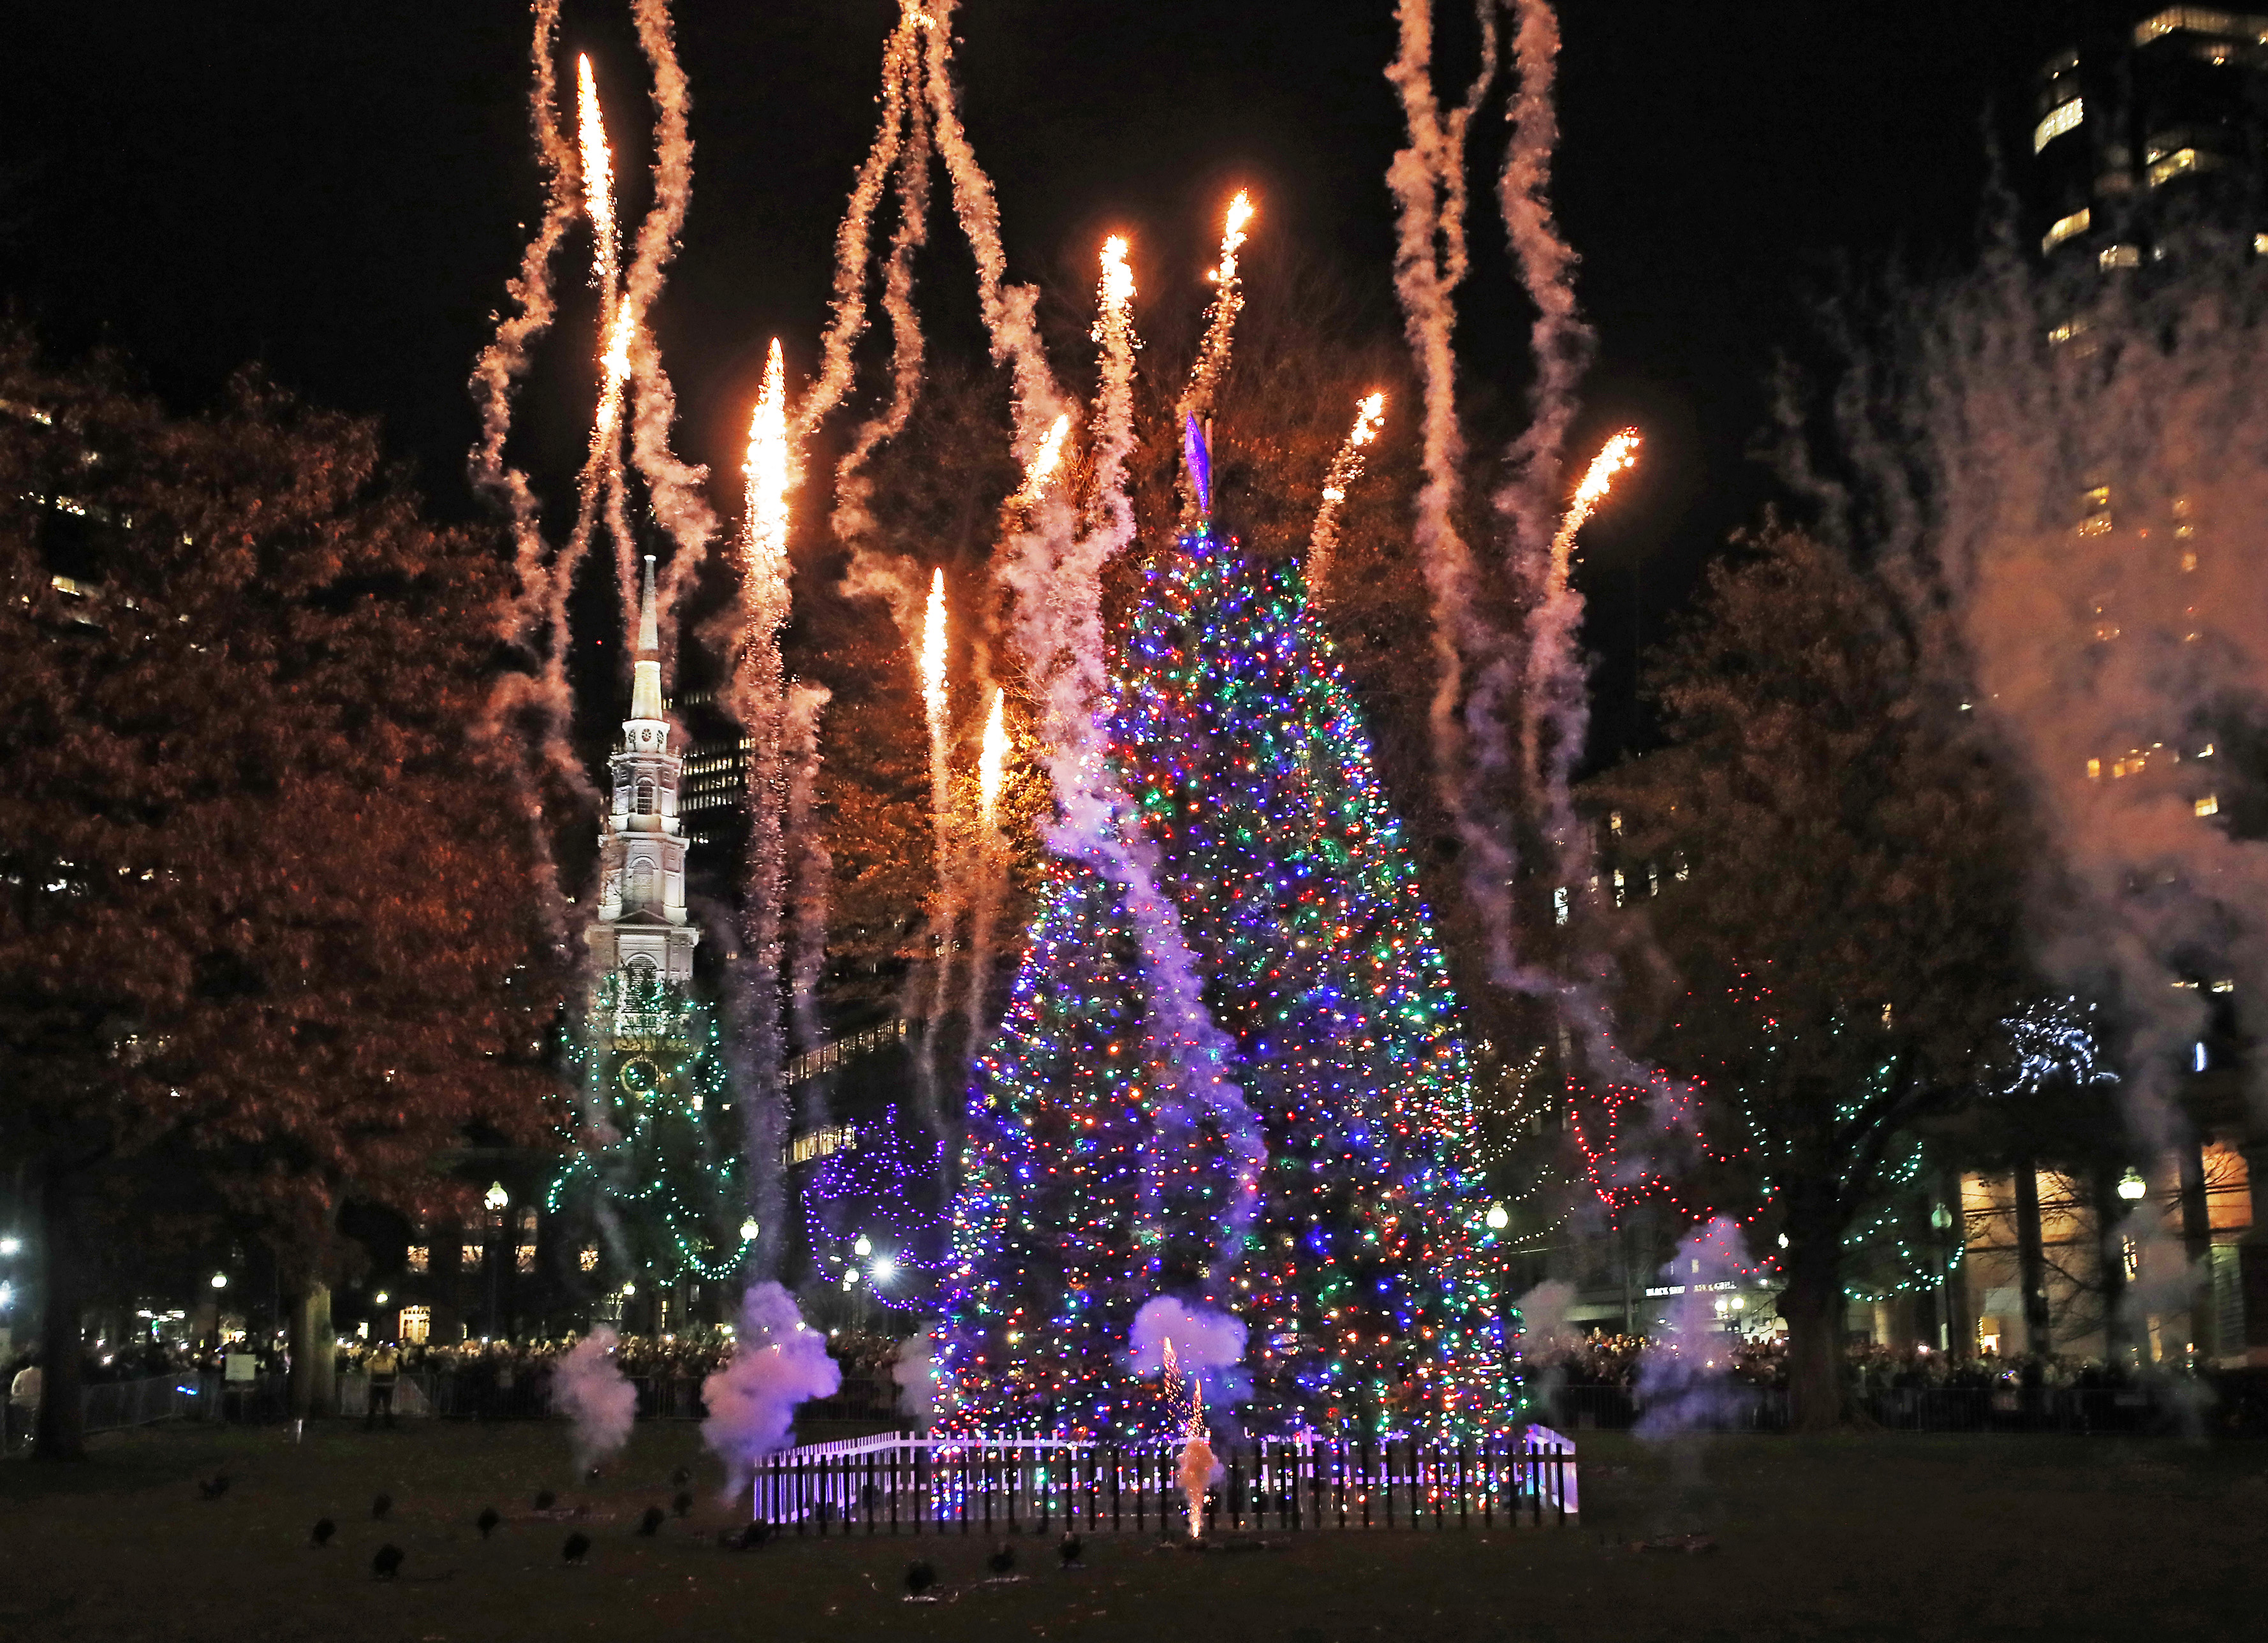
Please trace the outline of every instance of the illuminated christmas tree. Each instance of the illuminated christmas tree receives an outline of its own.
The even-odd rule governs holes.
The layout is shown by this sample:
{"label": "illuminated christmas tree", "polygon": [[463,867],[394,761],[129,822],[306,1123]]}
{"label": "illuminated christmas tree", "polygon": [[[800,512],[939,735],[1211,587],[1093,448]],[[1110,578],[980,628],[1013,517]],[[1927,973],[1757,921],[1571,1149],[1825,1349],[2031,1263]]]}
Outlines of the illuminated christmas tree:
{"label": "illuminated christmas tree", "polygon": [[1211,1124],[1177,1118],[1170,1070],[1145,1065],[1146,988],[1120,887],[1080,863],[1057,862],[1045,888],[1004,1022],[976,1067],[939,1354],[954,1424],[1121,1436],[1166,1435],[1173,1413],[1125,1365],[1134,1314],[1153,1296],[1233,1313],[1249,1331],[1243,1361],[1208,1389],[1253,1432],[1454,1437],[1504,1429],[1515,1411],[1481,1181],[1472,1165],[1470,1071],[1449,981],[1409,856],[1374,770],[1363,723],[1292,565],[1262,566],[1201,528],[1155,568],[1124,639],[1108,748],[1203,976],[1206,1006],[1235,1049],[1227,1073],[1260,1123],[1268,1151],[1257,1214],[1241,1238],[1227,1222],[1233,1159]]}
{"label": "illuminated christmas tree", "polygon": [[630,1275],[652,1286],[730,1278],[741,1265],[746,1194],[729,1112],[729,1087],[719,1029],[711,1008],[688,998],[681,988],[640,967],[604,976],[585,1032],[567,1041],[566,1057],[582,1085],[581,1128],[547,1195],[547,1212],[576,1219],[604,1257],[606,1279]]}

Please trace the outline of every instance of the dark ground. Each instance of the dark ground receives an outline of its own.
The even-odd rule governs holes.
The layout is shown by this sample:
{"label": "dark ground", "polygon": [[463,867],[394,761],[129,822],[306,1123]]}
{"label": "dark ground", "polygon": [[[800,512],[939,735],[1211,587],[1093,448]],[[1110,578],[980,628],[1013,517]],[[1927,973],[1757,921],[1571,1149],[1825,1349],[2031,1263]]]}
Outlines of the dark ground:
{"label": "dark ground", "polygon": [[[987,1586],[983,1540],[788,1540],[745,1555],[717,1550],[713,1533],[742,1520],[714,1499],[717,1475],[690,1425],[644,1425],[627,1456],[588,1492],[570,1491],[563,1427],[421,1424],[391,1434],[320,1427],[298,1448],[280,1431],[170,1427],[99,1439],[83,1469],[0,1464],[0,1638],[424,1643],[549,1638],[1235,1639],[1240,1643],[1668,1639],[1691,1643],[1770,1639],[2237,1639],[2268,1633],[2268,1447],[2051,1438],[1721,1438],[1668,1452],[1614,1434],[1585,1434],[1581,1527],[1484,1532],[1270,1535],[1264,1553],[1199,1557],[1131,1535],[1089,1536],[1085,1573],[1058,1573],[1049,1545],[1022,1541],[1019,1583]],[[562,1565],[568,1524],[536,1518],[531,1498],[547,1485],[590,1508],[588,1566]],[[693,1465],[699,1506],[651,1541],[633,1534],[640,1512],[673,1496],[671,1470]],[[898,1582],[916,1554],[935,1564],[944,1602],[907,1605]],[[408,1553],[398,1583],[373,1581],[371,1553],[389,1540]],[[1705,1551],[1634,1551],[1631,1543],[1668,1535],[1707,1536]],[[327,1514],[340,1525],[333,1550],[309,1549],[308,1527]],[[219,1470],[234,1480],[221,1499],[202,1500],[194,1481]],[[507,1522],[484,1544],[472,1521],[492,1502]],[[371,1498],[382,1489],[395,1501],[389,1522],[371,1521]]]}

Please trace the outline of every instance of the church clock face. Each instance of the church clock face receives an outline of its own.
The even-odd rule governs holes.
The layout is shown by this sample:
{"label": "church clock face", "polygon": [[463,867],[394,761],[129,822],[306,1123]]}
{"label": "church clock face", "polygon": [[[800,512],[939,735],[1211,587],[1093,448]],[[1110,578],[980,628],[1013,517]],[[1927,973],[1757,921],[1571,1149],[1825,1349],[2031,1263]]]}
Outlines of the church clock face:
{"label": "church clock face", "polygon": [[660,1087],[661,1077],[659,1068],[652,1059],[643,1056],[637,1056],[627,1060],[619,1070],[617,1079],[622,1088],[632,1096],[640,1097],[651,1095]]}

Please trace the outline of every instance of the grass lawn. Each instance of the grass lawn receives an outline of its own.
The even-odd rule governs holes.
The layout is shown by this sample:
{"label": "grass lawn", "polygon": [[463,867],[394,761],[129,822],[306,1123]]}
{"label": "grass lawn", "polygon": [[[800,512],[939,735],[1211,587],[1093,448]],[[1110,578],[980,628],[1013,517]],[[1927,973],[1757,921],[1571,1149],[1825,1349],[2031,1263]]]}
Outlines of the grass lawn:
{"label": "grass lawn", "polygon": [[[1051,1546],[1025,1539],[1017,1583],[987,1585],[981,1539],[781,1541],[748,1554],[719,1551],[712,1536],[742,1518],[714,1499],[718,1475],[690,1425],[647,1424],[600,1484],[571,1488],[563,1426],[414,1423],[391,1434],[318,1427],[297,1448],[279,1431],[167,1427],[99,1439],[84,1468],[0,1463],[0,1638],[406,1643],[586,1637],[616,1639],[1240,1639],[1263,1643],[1630,1639],[1723,1643],[1764,1639],[2258,1639],[2268,1630],[2268,1448],[2056,1438],[1715,1438],[1664,1449],[1612,1434],[1584,1434],[1581,1527],[1508,1531],[1270,1534],[1262,1554],[1198,1557],[1131,1534],[1088,1537],[1085,1573],[1059,1573]],[[571,1526],[535,1516],[531,1499],[544,1486],[587,1508],[588,1564],[565,1567],[559,1554]],[[695,1467],[695,1514],[644,1540],[633,1529],[646,1506],[668,1502],[677,1466]],[[907,1605],[899,1581],[914,1555],[933,1562],[945,1602]],[[408,1553],[399,1582],[372,1580],[371,1553],[389,1540]],[[1633,1542],[1692,1534],[1713,1543],[1702,1552],[1633,1550]],[[201,1500],[194,1481],[221,1470],[234,1479],[223,1499]],[[308,1528],[325,1514],[340,1527],[332,1550],[310,1549]],[[491,1502],[507,1521],[483,1544],[473,1519]],[[372,1521],[371,1501],[382,1490],[394,1501],[388,1521]]]}

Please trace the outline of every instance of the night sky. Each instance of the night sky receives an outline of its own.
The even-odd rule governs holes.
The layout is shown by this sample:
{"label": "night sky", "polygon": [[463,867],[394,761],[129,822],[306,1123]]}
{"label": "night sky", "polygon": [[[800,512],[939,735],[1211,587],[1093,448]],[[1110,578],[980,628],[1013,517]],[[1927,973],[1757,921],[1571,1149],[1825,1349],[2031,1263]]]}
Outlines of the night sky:
{"label": "night sky", "polygon": [[[247,359],[319,402],[379,414],[440,512],[468,512],[461,456],[474,429],[463,384],[539,202],[525,118],[526,15],[506,0],[125,5],[18,7],[0,63],[0,285],[64,352],[106,336],[130,350],[169,397],[194,406]],[[1747,452],[1765,419],[1774,350],[1802,344],[1811,302],[1893,262],[1940,270],[1970,254],[1985,186],[1987,117],[2022,129],[2031,70],[2057,41],[2058,6],[2039,0],[1867,5],[1786,0],[1566,0],[1557,199],[1601,345],[1583,438],[1628,420],[1648,434],[1648,460],[1587,537],[1591,643],[1602,651],[1602,746],[1627,735],[1632,633],[1653,639],[1707,554],[1772,494]],[[1391,2],[1123,4],[1094,0],[969,0],[959,14],[963,114],[1001,196],[1012,277],[1084,284],[1101,234],[1130,228],[1145,302],[1199,305],[1221,199],[1248,184],[1262,204],[1247,278],[1287,250],[1331,264],[1393,325],[1385,166],[1403,132],[1382,68],[1395,51]],[[778,333],[805,370],[824,318],[833,228],[871,129],[880,51],[895,0],[680,0],[680,50],[695,90],[696,192],[686,241],[658,318],[684,407],[679,450],[730,472],[766,341]],[[1475,217],[1481,262],[1462,297],[1467,369],[1516,395],[1528,320],[1492,211]],[[594,56],[622,172],[643,173],[646,85],[624,5],[570,0],[561,46]],[[530,387],[530,427],[554,449],[572,452],[587,416],[580,329],[549,344],[564,363]],[[939,210],[925,284],[963,286],[967,260]],[[1462,80],[1469,18],[1442,6],[1444,85]],[[939,344],[975,352],[974,328]]]}

